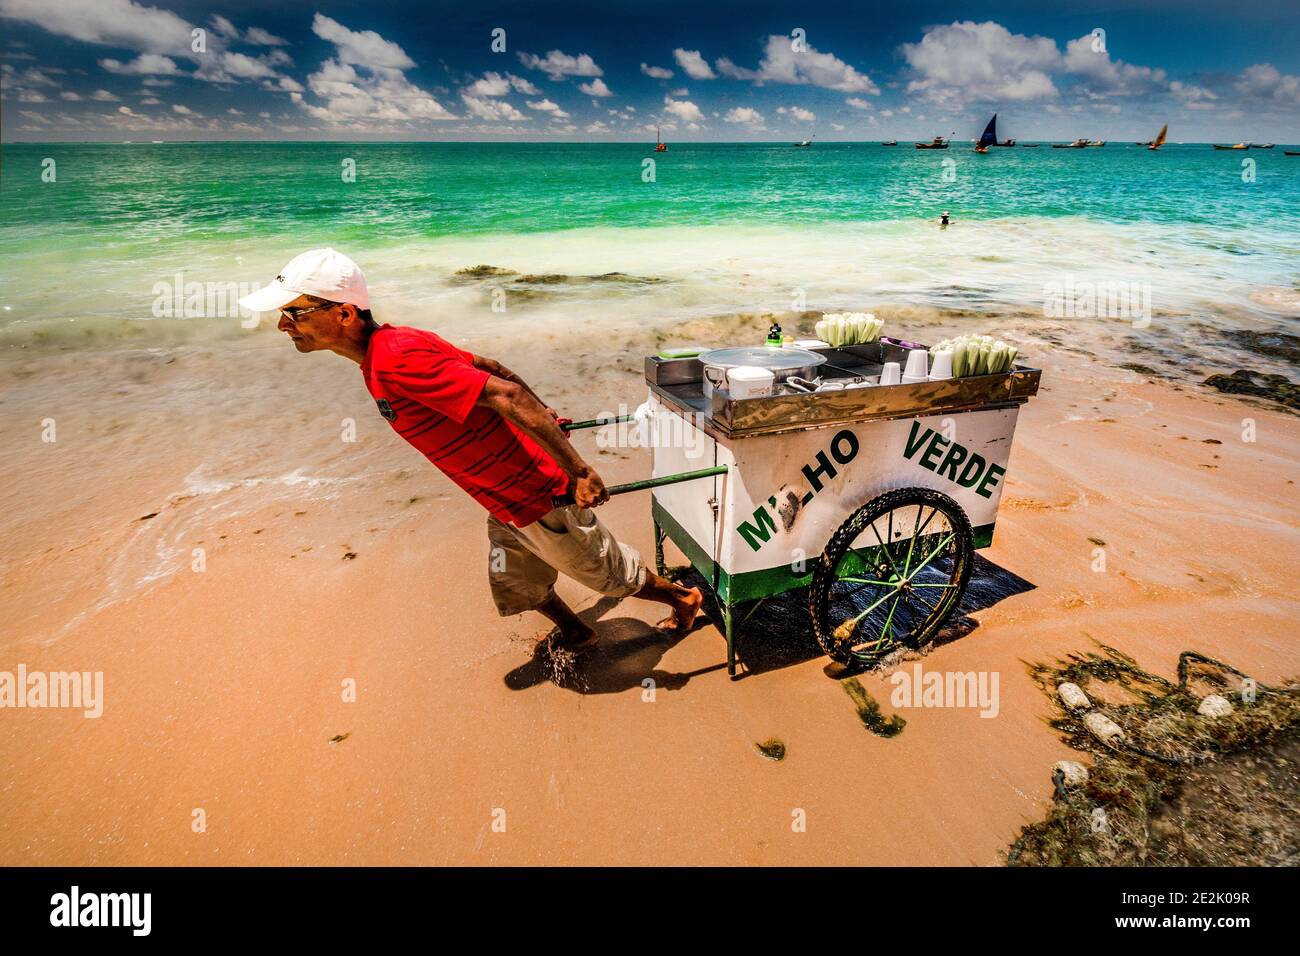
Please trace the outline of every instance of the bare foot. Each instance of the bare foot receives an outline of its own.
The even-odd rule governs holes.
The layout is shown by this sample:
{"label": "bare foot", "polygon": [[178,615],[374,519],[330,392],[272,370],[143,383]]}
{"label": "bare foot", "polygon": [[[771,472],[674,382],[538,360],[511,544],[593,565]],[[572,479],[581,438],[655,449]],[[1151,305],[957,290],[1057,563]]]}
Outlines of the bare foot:
{"label": "bare foot", "polygon": [[579,622],[567,628],[558,627],[549,632],[543,640],[548,641],[552,647],[575,653],[590,649],[599,642],[599,635],[593,628]]}
{"label": "bare foot", "polygon": [[672,615],[659,622],[656,626],[661,629],[672,632],[687,633],[692,627],[703,604],[703,594],[697,586],[689,589],[681,598],[674,602]]}

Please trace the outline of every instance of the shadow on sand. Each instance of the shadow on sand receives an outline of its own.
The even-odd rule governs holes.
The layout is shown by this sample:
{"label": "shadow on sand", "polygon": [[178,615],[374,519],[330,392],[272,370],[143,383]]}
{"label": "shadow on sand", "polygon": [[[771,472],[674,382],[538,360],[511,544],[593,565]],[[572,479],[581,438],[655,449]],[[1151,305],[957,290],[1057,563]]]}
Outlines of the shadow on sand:
{"label": "shadow on sand", "polygon": [[600,643],[594,648],[577,656],[561,651],[552,651],[546,641],[538,643],[530,660],[509,672],[503,680],[511,690],[524,690],[547,682],[584,694],[619,693],[644,686],[646,678],[653,680],[656,689],[680,690],[692,677],[725,668],[725,661],[692,671],[678,672],[659,668],[663,655],[680,641],[690,638],[708,640],[709,634],[699,635],[700,630],[709,628],[710,622],[702,614],[689,634],[669,634],[635,618],[623,617],[601,620],[602,616],[620,603],[619,599],[603,598],[578,615],[581,619],[600,633]]}
{"label": "shadow on sand", "polygon": [[[597,647],[578,656],[550,650],[546,642],[538,643],[531,660],[507,673],[504,683],[513,690],[522,690],[548,682],[583,694],[617,693],[642,686],[647,677],[654,680],[657,689],[679,690],[693,677],[725,668],[725,646],[715,634],[722,616],[706,581],[693,569],[677,576],[682,584],[701,587],[705,594],[704,612],[691,635],[703,629],[713,632],[696,638],[717,641],[720,663],[685,673],[663,670],[658,667],[666,651],[687,636],[664,633],[639,620],[625,617],[601,621],[600,617],[621,602],[606,597],[578,615],[599,632],[601,639]],[[825,657],[809,626],[807,589],[799,589],[773,599],[735,607],[737,655],[742,667],[738,677],[751,676]],[[979,626],[970,614],[990,607],[1006,598],[1035,589],[1036,585],[976,554],[970,582],[957,610],[930,645],[939,646],[961,639]],[[854,672],[828,660],[827,674],[839,679]]]}

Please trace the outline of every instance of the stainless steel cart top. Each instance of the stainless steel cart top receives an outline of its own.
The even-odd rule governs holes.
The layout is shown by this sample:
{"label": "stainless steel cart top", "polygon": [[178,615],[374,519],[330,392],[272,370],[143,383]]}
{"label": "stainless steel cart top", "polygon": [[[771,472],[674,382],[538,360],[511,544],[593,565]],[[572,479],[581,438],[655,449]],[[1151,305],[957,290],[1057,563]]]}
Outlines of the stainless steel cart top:
{"label": "stainless steel cart top", "polygon": [[[645,378],[653,393],[680,414],[693,418],[713,438],[740,438],[857,422],[970,411],[1023,404],[1038,391],[1041,370],[1017,365],[1005,373],[882,387],[877,386],[802,394],[784,394],[758,398],[732,399],[726,390],[715,389],[710,399],[703,394],[703,365],[697,358],[667,359],[651,356],[645,359]],[[905,366],[908,348],[893,340],[884,338],[873,344],[812,350],[827,356],[829,362],[818,369],[824,379],[879,376],[884,362],[896,361]]]}

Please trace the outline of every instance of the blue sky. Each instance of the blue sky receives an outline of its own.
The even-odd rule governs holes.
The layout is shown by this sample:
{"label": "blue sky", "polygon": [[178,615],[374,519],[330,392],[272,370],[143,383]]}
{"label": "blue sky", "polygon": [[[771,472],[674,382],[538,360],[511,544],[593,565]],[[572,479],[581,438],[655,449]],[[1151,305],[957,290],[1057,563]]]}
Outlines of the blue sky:
{"label": "blue sky", "polygon": [[671,141],[924,138],[937,134],[976,137],[992,111],[1000,113],[1000,134],[1027,139],[1148,139],[1166,121],[1173,141],[1300,141],[1300,5],[1276,2],[1073,2],[1068,7],[1029,2],[813,3],[589,2],[289,2],[277,4],[191,0],[0,0],[4,140],[346,139],[635,141],[652,138],[657,124]]}

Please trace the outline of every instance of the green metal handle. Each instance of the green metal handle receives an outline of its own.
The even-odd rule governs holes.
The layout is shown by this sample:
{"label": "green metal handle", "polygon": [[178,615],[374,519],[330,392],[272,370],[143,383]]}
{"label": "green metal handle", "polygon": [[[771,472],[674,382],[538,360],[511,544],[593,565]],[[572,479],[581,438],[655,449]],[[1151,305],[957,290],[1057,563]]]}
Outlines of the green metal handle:
{"label": "green metal handle", "polygon": [[[722,474],[728,472],[728,466],[719,466],[654,478],[640,480],[613,486],[607,489],[610,496],[648,489],[695,479]],[[552,507],[556,508],[575,504],[571,490],[562,495],[552,497]]]}
{"label": "green metal handle", "polygon": [[621,423],[634,421],[635,415],[625,415],[616,417],[596,419],[577,422],[568,422],[560,425],[561,429],[565,431],[569,431],[594,427],[604,425]]}

